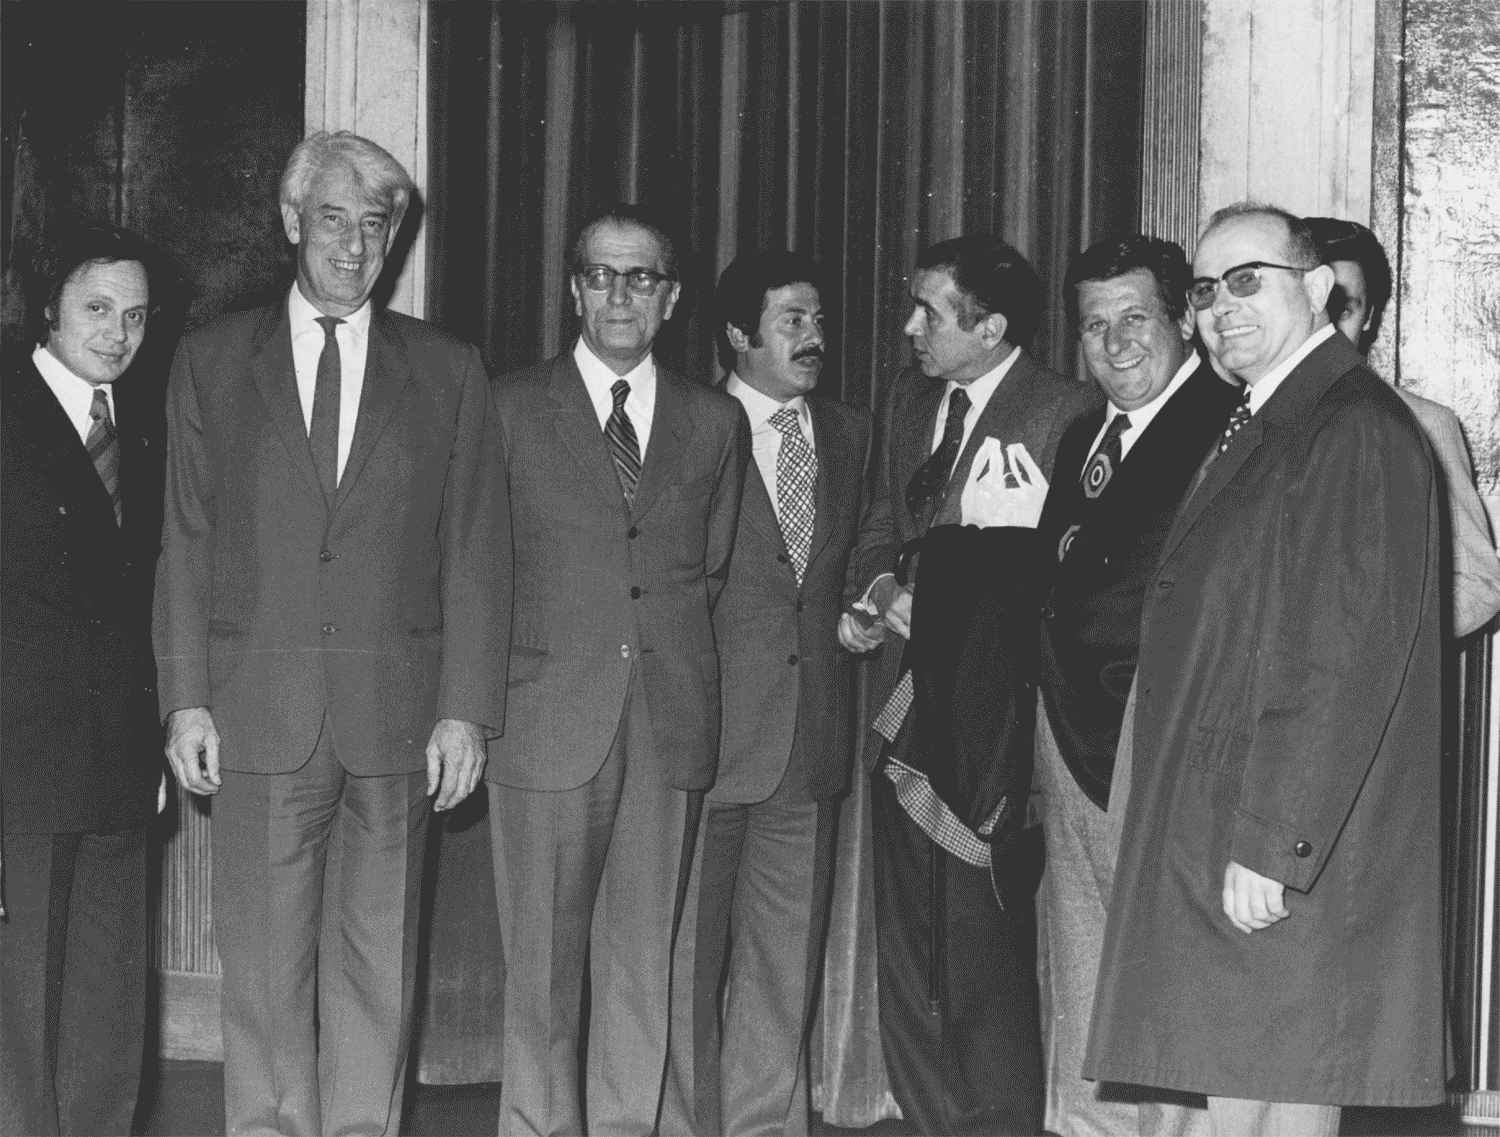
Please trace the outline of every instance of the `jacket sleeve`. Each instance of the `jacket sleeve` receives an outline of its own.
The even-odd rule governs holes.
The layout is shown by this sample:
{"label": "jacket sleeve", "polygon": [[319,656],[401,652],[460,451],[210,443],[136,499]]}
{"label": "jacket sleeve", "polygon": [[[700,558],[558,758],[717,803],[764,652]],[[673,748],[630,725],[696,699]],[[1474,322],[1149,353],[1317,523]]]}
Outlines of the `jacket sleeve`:
{"label": "jacket sleeve", "polygon": [[747,470],[752,451],[748,418],[736,399],[734,407],[735,421],[721,455],[709,514],[705,564],[710,611],[716,607],[726,584],[737,530]]}
{"label": "jacket sleeve", "polygon": [[1453,634],[1460,638],[1471,634],[1500,612],[1500,566],[1484,507],[1475,488],[1472,467],[1457,417],[1446,408],[1439,407],[1443,413],[1434,418],[1429,434],[1441,465],[1447,491],[1451,520],[1453,594]]}
{"label": "jacket sleeve", "polygon": [[154,591],[152,639],[156,657],[159,712],[163,720],[174,710],[210,705],[207,653],[208,626],[211,609],[212,556],[216,515],[215,484],[207,452],[199,390],[192,359],[192,340],[186,337],[177,348],[169,376],[166,411],[167,443],[163,531]]}
{"label": "jacket sleeve", "polygon": [[879,576],[893,572],[899,547],[891,498],[889,445],[897,392],[904,378],[899,376],[871,432],[862,499],[863,505],[857,536],[849,558],[845,586],[844,602],[846,608],[859,599]]}
{"label": "jacket sleeve", "polygon": [[1230,859],[1299,891],[1313,887],[1367,777],[1407,682],[1420,647],[1438,637],[1438,497],[1429,451],[1416,429],[1370,400],[1349,403],[1313,433],[1302,469],[1291,471],[1273,538],[1279,545],[1275,578],[1269,582],[1268,617],[1258,643],[1252,730],[1231,842]]}
{"label": "jacket sleeve", "polygon": [[436,716],[479,724],[490,737],[503,733],[513,594],[513,553],[508,486],[498,414],[479,352],[470,345],[467,351],[439,526],[444,642]]}

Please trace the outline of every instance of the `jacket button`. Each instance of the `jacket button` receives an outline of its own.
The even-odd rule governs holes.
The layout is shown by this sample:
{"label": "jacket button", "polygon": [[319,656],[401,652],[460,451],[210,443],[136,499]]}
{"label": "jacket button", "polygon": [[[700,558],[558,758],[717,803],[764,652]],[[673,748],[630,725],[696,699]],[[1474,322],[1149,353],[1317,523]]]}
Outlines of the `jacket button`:
{"label": "jacket button", "polygon": [[799,661],[799,655],[793,654],[789,656],[787,661],[789,665],[796,666]]}
{"label": "jacket button", "polygon": [[322,633],[326,636],[330,636],[334,634],[336,630],[335,626],[331,623],[327,623],[322,626]]}
{"label": "jacket button", "polygon": [[630,590],[630,595],[632,599],[639,599],[642,594],[641,588],[637,586],[633,586]]}
{"label": "jacket button", "polygon": [[324,563],[329,563],[335,559],[335,554],[329,550],[325,549],[320,552],[319,557],[320,561]]}
{"label": "jacket button", "polygon": [[804,602],[800,599],[796,601],[795,610],[798,614],[804,612]]}
{"label": "jacket button", "polygon": [[1312,845],[1308,842],[1304,840],[1297,842],[1294,847],[1294,851],[1297,857],[1302,858],[1306,858],[1310,856],[1312,852]]}
{"label": "jacket button", "polygon": [[633,526],[627,531],[627,537],[632,540],[636,539],[638,536],[638,529]]}
{"label": "jacket button", "polygon": [[789,556],[784,553],[778,553],[777,558],[778,562],[784,564],[789,563]]}
{"label": "jacket button", "polygon": [[630,650],[628,644],[622,644],[620,650],[621,658],[629,658]]}
{"label": "jacket button", "polygon": [[1156,583],[1157,588],[1161,590],[1170,590],[1173,586],[1173,582],[1166,580],[1158,580]]}

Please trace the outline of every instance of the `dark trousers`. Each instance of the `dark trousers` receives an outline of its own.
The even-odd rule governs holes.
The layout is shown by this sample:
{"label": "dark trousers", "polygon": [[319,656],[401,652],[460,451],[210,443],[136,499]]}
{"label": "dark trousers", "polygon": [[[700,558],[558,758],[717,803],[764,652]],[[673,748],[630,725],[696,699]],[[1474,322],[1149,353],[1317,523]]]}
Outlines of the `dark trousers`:
{"label": "dark trousers", "polygon": [[489,784],[497,905],[506,969],[499,1132],[503,1135],[584,1133],[577,1054],[584,969],[590,970],[591,1000],[586,1083],[589,1134],[650,1134],[656,1126],[666,1064],[672,944],[702,795],[671,788],[656,765],[649,717],[637,681],[633,682],[614,742],[600,770],[585,785],[566,791],[536,791]]}
{"label": "dark trousers", "polygon": [[0,921],[0,1134],[128,1134],[136,1107],[145,1039],[148,902],[145,829],[104,833],[34,834],[7,832],[3,843],[7,917]]}
{"label": "dark trousers", "polygon": [[[1035,954],[1036,928],[1034,900],[1029,896],[1011,912],[1000,911],[987,870],[964,863],[936,845],[903,811],[885,774],[871,774],[875,904],[879,969],[879,1017],[883,1051],[892,1091],[907,1121],[922,1134],[1033,1134],[1041,1131],[1043,1104],[1042,1065]],[[934,915],[931,900],[932,857],[941,858],[941,917],[937,1000],[930,999]]]}
{"label": "dark trousers", "polygon": [[708,802],[703,812],[674,959],[671,1064],[661,1121],[662,1133],[805,1136],[809,1124],[806,1044],[824,943],[831,892],[836,803],[811,803],[789,777],[768,800],[751,805]]}
{"label": "dark trousers", "polygon": [[292,774],[260,775],[226,771],[213,807],[213,919],[223,968],[222,1015],[225,1062],[226,1134],[275,1133],[307,1137],[319,1134],[396,1134],[400,1117],[407,1051],[411,1034],[421,873],[430,806],[423,772],[380,777],[354,777],[342,768],[326,728],[310,760]]}

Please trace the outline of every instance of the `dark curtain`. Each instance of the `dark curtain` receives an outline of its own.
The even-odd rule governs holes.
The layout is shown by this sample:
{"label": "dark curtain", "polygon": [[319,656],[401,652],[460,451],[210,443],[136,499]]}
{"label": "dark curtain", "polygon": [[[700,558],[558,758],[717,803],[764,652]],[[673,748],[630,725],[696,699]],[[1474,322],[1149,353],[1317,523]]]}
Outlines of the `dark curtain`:
{"label": "dark curtain", "polygon": [[[1053,300],[1034,351],[1047,364],[1075,374],[1075,339],[1065,326],[1060,291],[1068,256],[1102,236],[1133,231],[1139,205],[1142,68],[1147,6],[1131,2],[923,2],[617,3],[444,3],[431,6],[428,316],[481,348],[497,373],[534,363],[570,346],[578,332],[566,281],[567,245],[582,214],[609,200],[648,201],[670,210],[692,246],[685,273],[686,301],[656,344],[660,358],[707,383],[718,375],[708,303],[718,272],[741,250],[782,246],[814,252],[826,272],[830,341],[820,392],[874,408],[910,357],[903,335],[909,274],[921,246],[960,233],[1001,233],[1032,260]],[[476,955],[495,934],[486,829],[477,806],[448,825],[437,880],[430,977],[420,1070],[425,1081],[460,1081],[499,1076],[496,1039],[487,1037],[503,984],[497,947]],[[892,1113],[875,1027],[867,805],[858,789],[844,805],[834,919],[814,1062],[817,1107],[838,1125],[863,1126]]]}

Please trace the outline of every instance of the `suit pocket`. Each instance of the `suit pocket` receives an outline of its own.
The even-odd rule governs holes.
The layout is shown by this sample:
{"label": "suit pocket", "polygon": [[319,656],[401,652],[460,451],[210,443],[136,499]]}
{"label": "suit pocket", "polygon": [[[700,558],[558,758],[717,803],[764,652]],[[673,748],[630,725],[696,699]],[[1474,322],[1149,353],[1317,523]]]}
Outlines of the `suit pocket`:
{"label": "suit pocket", "polygon": [[703,496],[712,491],[716,482],[716,475],[711,475],[688,482],[670,485],[664,491],[664,496],[679,500],[687,500]]}
{"label": "suit pocket", "polygon": [[1250,736],[1243,732],[1224,730],[1213,730],[1200,728],[1194,731],[1190,738],[1186,758],[1188,765],[1215,772],[1237,771],[1242,768],[1249,750]]}

